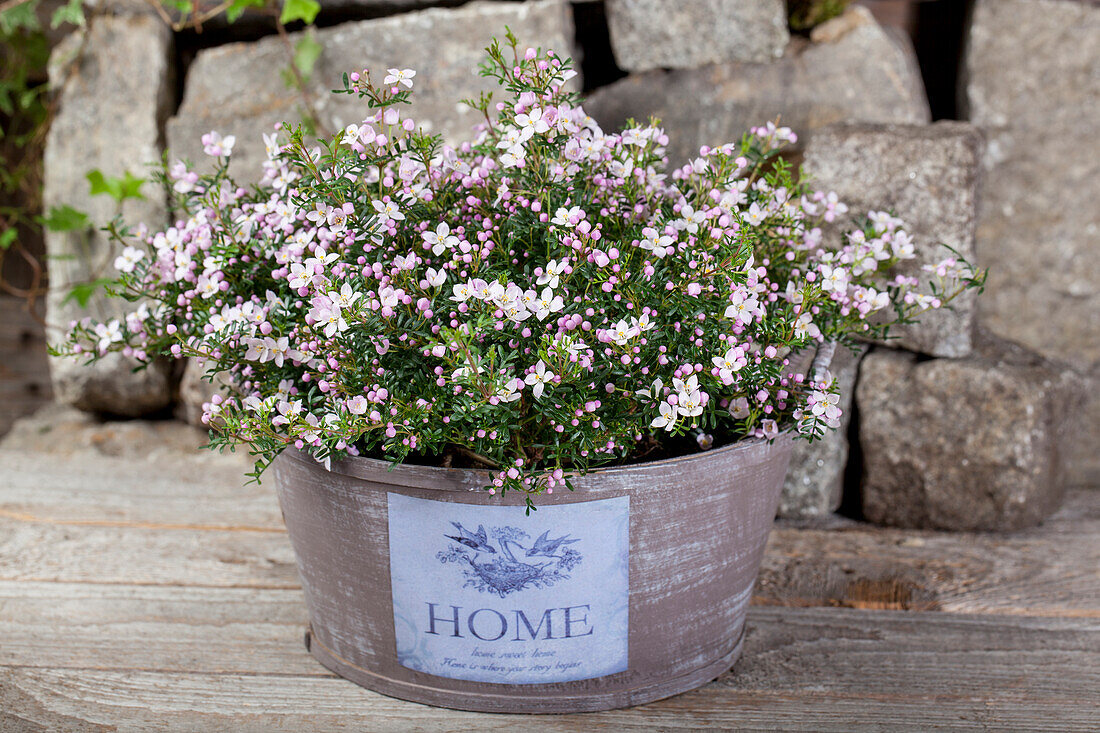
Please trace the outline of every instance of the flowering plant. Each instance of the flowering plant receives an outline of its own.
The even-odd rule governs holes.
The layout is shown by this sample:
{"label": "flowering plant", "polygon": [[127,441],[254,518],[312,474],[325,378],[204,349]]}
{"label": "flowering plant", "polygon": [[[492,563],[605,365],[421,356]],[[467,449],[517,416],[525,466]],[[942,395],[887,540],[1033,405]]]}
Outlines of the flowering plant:
{"label": "flowering plant", "polygon": [[492,468],[490,491],[550,492],[597,464],[685,452],[750,437],[771,439],[788,430],[812,439],[839,425],[838,390],[830,374],[795,367],[794,356],[825,344],[886,335],[888,329],[981,284],[984,275],[954,257],[926,269],[922,279],[896,273],[896,265],[916,255],[901,220],[874,211],[834,247],[826,233],[847,211],[835,195],[812,191],[777,153],[795,134],[772,123],[751,131],[738,143],[707,149],[684,167],[666,171],[666,134],[653,122],[608,135],[586,114],[569,88],[570,62],[550,52],[520,50],[509,33],[507,46],[490,45],[482,71],[505,87],[508,101],[468,100],[485,116],[473,142],[453,148],[421,132],[405,112],[416,72],[401,69],[345,75],[343,91],[366,100],[367,118],[312,148],[299,129],[283,126],[285,143],[266,135],[269,157],[260,186],[250,189],[233,184],[226,171],[234,140],[211,132],[202,141],[218,168],[204,176],[177,162],[164,176],[184,217],[162,233],[109,227],[125,247],[115,264],[121,275],[115,292],[142,304],[124,321],[77,322],[59,353],[99,356],[117,350],[144,361],[166,354],[204,359],[208,376],[228,372],[233,392],[204,406],[214,446],[246,444],[257,458],[257,473],[289,445],[322,460],[358,455]]}

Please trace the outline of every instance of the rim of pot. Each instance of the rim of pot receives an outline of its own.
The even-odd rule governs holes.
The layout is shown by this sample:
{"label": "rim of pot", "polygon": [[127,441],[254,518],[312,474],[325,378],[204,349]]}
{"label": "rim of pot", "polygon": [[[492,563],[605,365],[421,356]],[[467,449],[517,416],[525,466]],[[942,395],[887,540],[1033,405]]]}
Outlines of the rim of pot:
{"label": "rim of pot", "polygon": [[[289,447],[283,453],[292,459],[312,466],[319,470],[392,486],[448,491],[470,491],[482,488],[491,482],[493,472],[489,470],[439,467],[410,464],[393,465],[387,461],[365,457],[348,457],[331,463],[328,468],[304,451]],[[775,444],[793,440],[788,432],[772,440],[750,437],[720,448],[681,456],[625,465],[594,468],[588,474],[574,477],[574,484],[579,488],[591,489],[590,478],[624,479],[613,484],[634,483],[649,476],[667,476],[670,469],[675,470],[689,463],[705,460],[709,462],[732,463],[729,459],[737,459],[737,465],[752,465],[767,460]],[[565,496],[572,492],[566,491],[561,495]]]}

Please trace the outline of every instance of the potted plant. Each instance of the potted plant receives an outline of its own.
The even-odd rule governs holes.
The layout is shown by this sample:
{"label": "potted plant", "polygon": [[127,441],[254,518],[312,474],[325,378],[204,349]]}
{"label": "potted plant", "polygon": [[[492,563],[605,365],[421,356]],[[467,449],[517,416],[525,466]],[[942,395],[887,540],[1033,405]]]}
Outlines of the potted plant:
{"label": "potted plant", "polygon": [[453,148],[419,131],[406,112],[416,73],[402,68],[345,74],[342,91],[364,99],[366,119],[315,145],[288,124],[280,139],[269,135],[264,179],[253,189],[235,185],[226,171],[234,140],[212,132],[203,139],[217,169],[203,176],[179,162],[164,173],[181,219],[163,232],[108,227],[123,244],[116,293],[138,303],[132,315],[116,322],[79,322],[56,352],[96,358],[117,350],[145,361],[164,355],[199,359],[233,386],[205,406],[214,447],[246,446],[257,459],[256,475],[271,465],[312,619],[307,644],[323,664],[359,684],[398,697],[472,710],[543,712],[593,710],[636,704],[697,687],[727,669],[739,653],[747,606],[795,436],[813,440],[838,424],[837,386],[826,368],[834,345],[877,336],[981,283],[983,275],[956,258],[900,275],[915,249],[900,220],[874,211],[836,244],[828,236],[847,211],[834,195],[814,192],[777,153],[795,134],[769,123],[676,169],[666,169],[665,133],[653,122],[608,135],[585,113],[568,87],[571,63],[550,52],[519,49],[510,34],[506,46],[490,45],[482,72],[505,88],[504,100],[468,100],[486,116],[473,141]]}

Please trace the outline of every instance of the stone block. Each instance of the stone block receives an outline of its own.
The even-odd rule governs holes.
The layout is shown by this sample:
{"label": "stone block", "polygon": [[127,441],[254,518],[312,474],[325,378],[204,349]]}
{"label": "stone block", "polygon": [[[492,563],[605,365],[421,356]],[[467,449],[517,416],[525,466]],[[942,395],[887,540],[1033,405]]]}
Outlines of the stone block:
{"label": "stone block", "polygon": [[782,55],[789,39],[785,3],[781,0],[679,0],[673,3],[662,0],[608,0],[607,17],[612,49],[618,66],[626,71],[644,71],[665,68],[683,69],[733,61],[766,62]]}
{"label": "stone block", "polygon": [[657,71],[633,74],[591,94],[585,108],[607,129],[618,129],[629,117],[643,122],[653,116],[659,118],[670,137],[669,161],[676,166],[696,156],[701,145],[715,146],[740,139],[749,128],[779,118],[807,141],[814,131],[830,123],[853,121],[884,123],[925,123],[930,115],[916,59],[908,40],[890,33],[879,26],[864,8],[854,7],[818,29],[844,23],[842,32],[824,34],[828,40],[816,42],[793,38],[781,58],[768,63],[728,63],[687,70]]}
{"label": "stone block", "polygon": [[[44,158],[44,207],[67,205],[86,213],[98,228],[118,214],[116,203],[106,195],[91,197],[86,173],[97,168],[108,176],[120,176],[125,170],[142,177],[162,158],[161,125],[168,112],[173,94],[172,33],[159,19],[146,15],[99,16],[89,26],[80,57],[72,63],[51,63],[52,82],[59,94],[58,110],[49,131]],[[56,399],[83,409],[134,416],[161,409],[171,401],[171,382],[168,369],[160,363],[134,373],[135,362],[116,353],[91,366],[71,358],[49,360]],[[89,316],[100,320],[123,316],[133,305],[95,293],[85,309],[66,297],[74,285],[103,277],[114,277],[113,262],[119,249],[101,232],[47,232],[46,244],[49,261],[50,287],[47,299],[47,320],[54,339],[74,320]],[[144,199],[126,201],[121,211],[126,221],[160,227],[166,223],[166,203],[162,189],[151,183],[143,186]],[[60,44],[54,55],[71,57],[77,44],[75,40]]]}
{"label": "stone block", "polygon": [[1061,426],[1071,393],[1064,371],[1037,358],[1006,349],[965,359],[926,359],[904,352],[877,348],[864,359],[857,388],[860,442],[863,458],[862,505],[866,520],[894,526],[954,530],[1013,530],[1038,524],[1056,509],[1064,493]]}
{"label": "stone block", "polygon": [[[850,208],[849,217],[865,217],[870,210],[892,211],[904,221],[917,246],[917,258],[904,264],[900,271],[919,276],[921,264],[938,262],[952,254],[949,247],[972,263],[976,261],[975,234],[982,137],[969,123],[941,122],[931,125],[836,125],[820,130],[806,148],[804,168],[819,190],[834,191]],[[934,356],[959,357],[971,354],[976,294],[970,291],[953,301],[948,308],[926,312],[917,324],[905,325],[891,331],[897,345]]]}
{"label": "stone block", "polygon": [[[987,140],[984,159],[986,171],[977,230],[979,258],[990,270],[987,288],[979,303],[978,322],[995,333],[1020,342],[1049,357],[1071,363],[1080,370],[1082,383],[1098,384],[1100,367],[1100,185],[1100,9],[1098,3],[1069,0],[978,0],[971,16],[961,97],[970,120],[983,129]],[[1100,392],[1082,387],[1083,406],[1071,416],[1079,428],[1069,431],[1070,479],[1074,484],[1095,481],[1100,474],[1100,420]]]}
{"label": "stone block", "polygon": [[[525,3],[475,2],[456,8],[436,8],[376,19],[347,23],[315,31],[323,50],[312,76],[311,94],[323,125],[332,131],[360,121],[368,114],[367,104],[356,96],[329,93],[341,85],[341,74],[367,68],[384,75],[387,67],[411,68],[417,71],[413,102],[407,113],[430,132],[441,133],[452,143],[471,138],[470,130],[479,116],[458,101],[497,87],[493,82],[478,75],[478,65],[484,58],[484,49],[494,36],[502,38],[507,25],[524,45],[553,49],[562,56],[573,56],[571,15],[568,6],[558,0],[539,0]],[[259,180],[265,154],[262,133],[271,132],[280,122],[302,120],[302,97],[284,84],[279,71],[287,66],[287,51],[278,36],[256,42],[229,44],[200,52],[189,70],[182,106],[166,128],[171,157],[203,163],[201,135],[212,130],[237,136],[230,170],[239,181]]]}

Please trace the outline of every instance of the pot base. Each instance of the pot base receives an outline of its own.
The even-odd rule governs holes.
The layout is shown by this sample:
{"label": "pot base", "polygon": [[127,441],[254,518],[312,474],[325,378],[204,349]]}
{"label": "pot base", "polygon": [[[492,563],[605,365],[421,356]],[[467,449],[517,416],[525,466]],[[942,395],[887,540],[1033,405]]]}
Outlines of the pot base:
{"label": "pot base", "polygon": [[732,650],[712,662],[671,679],[636,687],[589,694],[564,694],[559,690],[541,695],[474,693],[461,693],[449,688],[415,684],[378,674],[344,659],[321,643],[310,627],[306,634],[306,645],[311,654],[325,667],[340,676],[362,687],[387,696],[419,703],[459,710],[491,713],[552,714],[592,712],[631,707],[655,701],[693,690],[713,680],[732,667],[741,654],[745,632],[743,627]]}

